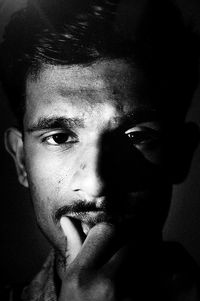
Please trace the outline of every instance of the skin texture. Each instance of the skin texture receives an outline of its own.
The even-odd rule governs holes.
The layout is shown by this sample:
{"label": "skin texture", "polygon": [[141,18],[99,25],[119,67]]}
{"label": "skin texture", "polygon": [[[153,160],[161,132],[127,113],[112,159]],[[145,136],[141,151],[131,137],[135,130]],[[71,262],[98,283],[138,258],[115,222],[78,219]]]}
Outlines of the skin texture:
{"label": "skin texture", "polygon": [[[118,267],[122,264],[124,256],[123,247],[130,243],[132,247],[140,249],[141,241],[155,241],[160,235],[168,209],[171,194],[172,178],[166,163],[169,158],[165,141],[167,125],[160,121],[157,100],[153,99],[153,88],[148,99],[139,97],[139,91],[145,88],[146,82],[145,75],[137,67],[122,60],[98,61],[91,66],[44,66],[36,80],[28,76],[26,92],[26,112],[24,118],[24,139],[18,130],[12,129],[7,132],[7,148],[15,159],[19,180],[22,185],[29,187],[39,227],[57,251],[57,269],[62,283],[61,287],[60,300],[90,300],[91,295],[94,300],[115,300],[115,293],[113,279]],[[162,98],[162,91],[157,87],[156,94]],[[83,284],[83,279],[87,279],[87,285]]]}

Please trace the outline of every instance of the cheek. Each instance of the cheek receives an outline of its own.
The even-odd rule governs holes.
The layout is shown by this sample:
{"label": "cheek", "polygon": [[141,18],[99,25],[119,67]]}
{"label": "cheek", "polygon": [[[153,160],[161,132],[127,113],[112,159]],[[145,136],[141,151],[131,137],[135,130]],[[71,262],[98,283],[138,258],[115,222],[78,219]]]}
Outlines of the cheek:
{"label": "cheek", "polygon": [[62,164],[56,161],[52,162],[52,158],[36,154],[30,156],[26,156],[26,165],[29,185],[31,197],[37,221],[39,227],[43,233],[52,244],[60,249],[63,241],[63,237],[62,232],[59,228],[55,223],[53,219],[55,209],[59,208],[63,203],[67,199],[65,198],[68,187],[66,181],[67,177],[66,175],[67,173],[66,168],[64,171]]}
{"label": "cheek", "polygon": [[65,238],[61,229],[60,228],[59,224],[55,223],[54,217],[55,209],[60,207],[60,197],[57,192],[53,189],[48,189],[48,184],[46,187],[41,181],[41,186],[36,183],[37,187],[32,181],[30,184],[30,190],[37,223],[40,229],[43,234],[52,245],[56,248],[60,250],[65,250]]}
{"label": "cheek", "polygon": [[150,163],[157,166],[162,166],[164,161],[164,156],[163,149],[162,145],[158,145],[157,147],[148,149],[143,149],[141,152],[145,159]]}
{"label": "cheek", "polygon": [[52,193],[55,194],[59,188],[59,183],[64,175],[62,174],[62,170],[60,166],[59,165],[55,165],[52,161],[43,159],[40,157],[31,157],[27,162],[27,172],[29,184],[30,186],[33,185],[45,198],[52,194]]}
{"label": "cheek", "polygon": [[31,145],[26,145],[25,160],[28,179],[31,195],[35,206],[39,207],[39,210],[45,210],[49,211],[55,207],[59,207],[62,203],[66,203],[70,197],[72,192],[71,189],[71,185],[73,182],[73,178],[77,168],[77,161],[78,154],[75,155],[73,151],[71,154],[64,152],[59,152],[47,150],[42,147],[38,147],[30,144]]}
{"label": "cheek", "polygon": [[65,158],[53,153],[44,150],[38,147],[34,149],[30,152],[26,152],[27,155],[25,156],[26,162],[26,167],[29,183],[29,185],[33,183],[35,187],[46,195],[58,192],[59,189],[65,178],[65,181],[69,180],[69,171],[70,167],[68,163]]}
{"label": "cheek", "polygon": [[57,160],[52,160],[52,157],[37,153],[26,157],[26,167],[29,185],[32,200],[36,215],[38,220],[42,220],[43,225],[45,220],[50,220],[51,216],[52,216],[53,208],[58,206],[62,202],[63,196],[68,188],[67,177],[67,170],[63,168],[63,164]]}

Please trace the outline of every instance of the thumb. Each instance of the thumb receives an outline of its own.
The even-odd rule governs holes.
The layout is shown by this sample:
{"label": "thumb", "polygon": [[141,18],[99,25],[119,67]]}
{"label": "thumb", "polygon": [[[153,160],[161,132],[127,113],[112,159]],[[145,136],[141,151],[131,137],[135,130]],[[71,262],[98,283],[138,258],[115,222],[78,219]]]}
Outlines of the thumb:
{"label": "thumb", "polygon": [[80,235],[74,224],[69,217],[62,217],[60,220],[60,224],[63,231],[65,235],[67,240],[67,244],[66,255],[68,264],[70,264],[76,257],[80,250],[82,246],[82,240]]}

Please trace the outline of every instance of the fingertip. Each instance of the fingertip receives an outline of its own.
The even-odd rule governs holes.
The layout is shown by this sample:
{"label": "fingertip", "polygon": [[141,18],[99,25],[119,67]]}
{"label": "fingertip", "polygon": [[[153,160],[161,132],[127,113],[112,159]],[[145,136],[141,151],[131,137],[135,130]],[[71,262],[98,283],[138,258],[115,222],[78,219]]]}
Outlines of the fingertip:
{"label": "fingertip", "polygon": [[67,236],[68,232],[69,220],[67,217],[61,217],[60,222],[61,227],[65,235]]}

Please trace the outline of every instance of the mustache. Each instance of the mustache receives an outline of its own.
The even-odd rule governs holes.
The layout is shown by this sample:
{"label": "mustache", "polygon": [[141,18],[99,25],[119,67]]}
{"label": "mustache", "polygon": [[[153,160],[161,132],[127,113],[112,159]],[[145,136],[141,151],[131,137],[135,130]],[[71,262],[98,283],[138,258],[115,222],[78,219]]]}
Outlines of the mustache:
{"label": "mustache", "polygon": [[91,201],[84,199],[76,199],[73,203],[64,205],[59,208],[53,213],[52,217],[55,223],[59,222],[62,216],[73,215],[77,215],[86,214],[92,212],[99,213],[104,213],[109,216],[115,216],[122,215],[128,213],[136,213],[142,209],[147,209],[150,205],[150,203],[152,208],[152,202],[148,202],[151,197],[148,192],[144,191],[145,192],[138,192],[135,194],[127,196],[120,195],[111,197],[109,196],[103,199],[99,205],[95,200]]}
{"label": "mustache", "polygon": [[65,205],[57,209],[53,217],[54,221],[57,223],[58,223],[62,216],[68,215],[71,214],[76,214],[90,212],[107,211],[106,206],[103,202],[99,208],[99,206],[97,207],[96,203],[92,202],[90,203],[85,200],[77,200],[76,203],[70,204],[72,205]]}

